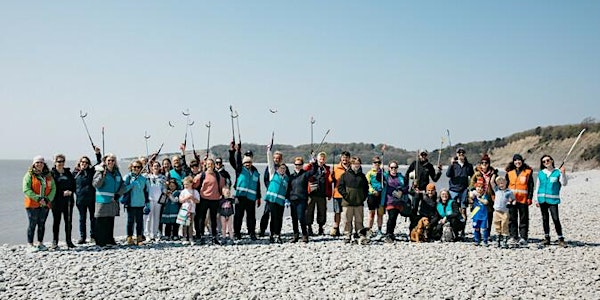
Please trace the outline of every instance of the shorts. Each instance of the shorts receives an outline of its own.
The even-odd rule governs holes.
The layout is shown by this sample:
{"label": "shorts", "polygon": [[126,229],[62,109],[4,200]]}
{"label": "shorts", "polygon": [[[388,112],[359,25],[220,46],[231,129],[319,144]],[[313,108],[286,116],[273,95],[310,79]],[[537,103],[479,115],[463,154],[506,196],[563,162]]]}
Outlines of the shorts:
{"label": "shorts", "polygon": [[376,210],[379,208],[381,200],[381,198],[382,197],[369,194],[367,198],[367,204],[369,211]]}
{"label": "shorts", "polygon": [[333,212],[336,213],[342,213],[342,198],[333,198],[332,200]]}
{"label": "shorts", "polygon": [[450,191],[450,197],[453,199],[458,199],[460,204],[460,207],[464,209],[467,208],[468,202],[468,189],[466,189],[459,193],[459,192]]}

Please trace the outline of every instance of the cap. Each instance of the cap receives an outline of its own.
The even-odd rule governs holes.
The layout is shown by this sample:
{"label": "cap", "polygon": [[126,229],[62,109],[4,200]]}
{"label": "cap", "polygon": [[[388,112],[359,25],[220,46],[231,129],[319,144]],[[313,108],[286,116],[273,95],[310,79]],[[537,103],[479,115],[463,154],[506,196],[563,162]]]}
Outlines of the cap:
{"label": "cap", "polygon": [[250,150],[247,151],[243,154],[246,156],[254,157],[253,156],[253,152]]}
{"label": "cap", "polygon": [[514,154],[513,157],[513,161],[519,160],[524,161],[523,157],[519,154]]}
{"label": "cap", "polygon": [[245,156],[242,161],[243,164],[247,163],[251,163],[252,162],[252,158],[249,156]]}
{"label": "cap", "polygon": [[31,163],[35,164],[36,162],[40,162],[44,163],[45,162],[44,158],[40,155],[37,156],[36,155],[33,159],[33,162]]}
{"label": "cap", "polygon": [[420,156],[422,154],[428,155],[428,151],[425,149],[420,149],[419,152]]}
{"label": "cap", "polygon": [[464,148],[463,147],[459,147],[456,149],[456,153],[463,152],[461,153],[465,153],[466,152]]}
{"label": "cap", "polygon": [[376,156],[372,158],[372,163],[381,163],[381,160],[379,156]]}

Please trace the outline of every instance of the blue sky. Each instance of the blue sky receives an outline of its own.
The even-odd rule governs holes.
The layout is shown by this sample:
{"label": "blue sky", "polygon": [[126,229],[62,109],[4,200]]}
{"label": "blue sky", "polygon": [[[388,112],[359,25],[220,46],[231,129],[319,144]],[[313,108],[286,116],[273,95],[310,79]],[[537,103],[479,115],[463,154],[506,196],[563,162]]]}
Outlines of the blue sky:
{"label": "blue sky", "polygon": [[[315,142],[319,141],[327,129],[331,129],[327,141],[384,143],[410,150],[439,147],[440,138],[449,128],[453,143],[493,139],[539,126],[578,123],[586,117],[600,118],[600,1],[504,1],[491,3],[476,1],[430,1],[424,4],[399,1],[191,1],[15,2],[3,4],[0,13],[0,96],[3,106],[0,159],[30,158],[38,154],[49,157],[60,151],[72,159],[92,151],[78,111],[83,110],[95,143],[101,144],[101,127],[105,128],[106,150],[123,157],[145,153],[144,131],[148,131],[151,151],[166,141],[165,151],[175,151],[185,135],[183,109],[190,109],[196,148],[206,148],[206,122],[211,121],[211,144],[227,144],[231,139],[229,104],[238,110],[243,142],[267,143],[274,129],[276,143],[297,145],[310,143],[310,116],[315,116]],[[169,132],[168,121],[177,126]]]}

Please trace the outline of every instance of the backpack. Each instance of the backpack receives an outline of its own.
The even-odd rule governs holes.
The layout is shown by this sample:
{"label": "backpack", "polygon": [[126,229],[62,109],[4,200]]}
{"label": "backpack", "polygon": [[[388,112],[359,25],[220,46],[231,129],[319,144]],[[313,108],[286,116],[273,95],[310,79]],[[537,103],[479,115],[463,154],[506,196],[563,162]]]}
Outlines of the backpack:
{"label": "backpack", "polygon": [[[215,170],[214,173],[216,177],[219,194],[219,195],[223,196],[221,186],[220,187],[220,182],[221,176],[218,171]],[[200,176],[200,183],[198,188],[198,192],[200,190],[206,177],[206,173],[204,172],[202,172]]]}

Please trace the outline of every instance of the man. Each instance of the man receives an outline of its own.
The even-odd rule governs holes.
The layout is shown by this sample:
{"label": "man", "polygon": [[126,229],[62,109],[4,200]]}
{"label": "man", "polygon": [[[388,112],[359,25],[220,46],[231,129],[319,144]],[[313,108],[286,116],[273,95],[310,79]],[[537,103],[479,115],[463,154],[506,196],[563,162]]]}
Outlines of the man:
{"label": "man", "polygon": [[[312,228],[312,224],[314,220],[315,206],[317,213],[317,223],[319,227],[318,232],[319,236],[324,234],[324,226],[326,222],[326,214],[327,202],[331,197],[332,193],[330,173],[330,167],[325,164],[326,160],[326,152],[320,152],[317,156],[317,169],[316,174],[309,179],[309,198],[306,216],[306,222],[309,235],[314,235]],[[312,164],[308,164],[303,168],[307,171],[312,170],[313,166]]]}
{"label": "man", "polygon": [[[374,156],[372,159],[373,167],[365,174],[368,184],[368,194],[367,203],[369,211],[367,226],[373,234],[376,234],[374,240],[381,240],[383,237],[382,228],[383,222],[384,208],[382,204],[382,195],[381,197],[382,187],[381,180],[377,180],[377,175],[381,168],[382,162],[380,156]],[[377,221],[378,229],[376,233],[373,229],[373,226],[375,218],[377,212]]]}
{"label": "man", "polygon": [[229,153],[230,155],[229,159],[231,164],[234,168],[236,173],[236,202],[234,220],[234,230],[236,239],[241,239],[241,227],[244,216],[246,213],[246,221],[248,233],[251,240],[256,241],[255,227],[256,223],[255,208],[259,206],[261,202],[260,175],[257,169],[253,166],[252,155],[252,151],[247,151],[242,160],[241,149],[241,144],[236,145],[231,141]]}
{"label": "man", "polygon": [[[269,222],[270,216],[270,205],[265,205],[262,217],[260,223],[260,229],[259,236],[264,237]],[[281,164],[283,160],[283,155],[281,151],[275,151],[273,154],[273,158],[274,166],[275,170],[277,170]],[[266,188],[268,187],[270,182],[270,174],[267,166],[265,168],[263,180]],[[289,170],[286,169],[286,175],[290,176]]]}
{"label": "man", "polygon": [[[461,222],[466,223],[467,218],[466,214],[468,189],[470,177],[474,175],[474,170],[472,164],[469,163],[466,157],[464,148],[458,147],[456,152],[457,156],[453,157],[446,173],[446,175],[449,179],[449,189],[451,198],[458,202],[460,202]],[[461,239],[464,239],[464,226],[461,231]]]}
{"label": "man", "polygon": [[405,174],[405,178],[413,178],[413,182],[414,194],[412,198],[413,202],[413,206],[412,214],[410,218],[409,232],[416,226],[421,216],[418,215],[419,208],[428,184],[430,183],[430,178],[433,182],[437,182],[441,176],[442,165],[440,163],[437,167],[437,173],[434,169],[434,167],[428,160],[428,151],[423,149],[419,151],[419,158],[411,163]]}
{"label": "man", "polygon": [[350,152],[346,151],[342,151],[340,159],[340,163],[334,167],[333,171],[330,175],[330,181],[334,184],[333,195],[333,203],[334,219],[333,226],[331,232],[330,231],[331,236],[340,236],[341,234],[339,228],[341,218],[342,206],[342,198],[343,198],[338,189],[339,181],[341,177],[350,167]]}

